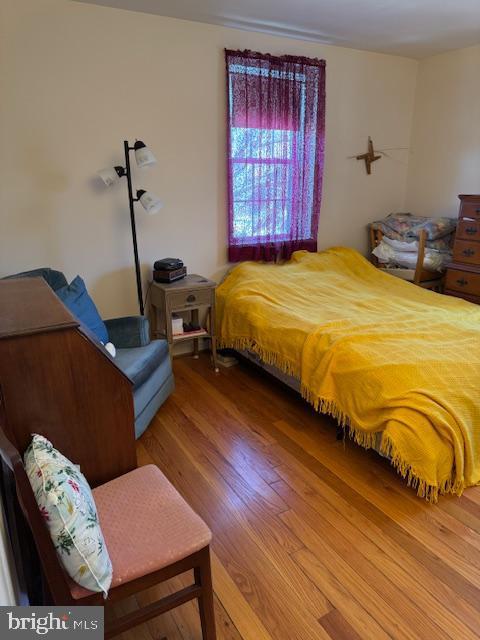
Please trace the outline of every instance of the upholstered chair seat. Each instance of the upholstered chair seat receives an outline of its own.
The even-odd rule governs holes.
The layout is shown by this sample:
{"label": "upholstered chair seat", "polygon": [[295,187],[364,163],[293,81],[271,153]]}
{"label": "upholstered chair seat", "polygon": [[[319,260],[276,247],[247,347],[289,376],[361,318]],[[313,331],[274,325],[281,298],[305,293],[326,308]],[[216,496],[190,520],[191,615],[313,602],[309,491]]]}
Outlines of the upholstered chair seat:
{"label": "upholstered chair seat", "polygon": [[[113,567],[112,588],[154,572],[174,563],[208,546],[211,540],[211,532],[201,519],[184,500],[156,465],[147,465],[136,469],[93,490],[94,497],[101,527]],[[92,593],[69,580],[72,597],[77,600],[88,596]]]}

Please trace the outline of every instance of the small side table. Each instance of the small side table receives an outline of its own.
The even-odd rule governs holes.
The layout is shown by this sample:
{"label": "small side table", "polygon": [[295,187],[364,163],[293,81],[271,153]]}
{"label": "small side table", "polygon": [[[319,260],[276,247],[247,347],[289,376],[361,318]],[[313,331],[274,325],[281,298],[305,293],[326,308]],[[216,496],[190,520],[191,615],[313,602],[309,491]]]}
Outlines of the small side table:
{"label": "small side table", "polygon": [[[196,274],[191,274],[180,280],[170,283],[163,283],[153,282],[151,288],[151,302],[154,315],[153,330],[155,335],[165,337],[169,343],[170,357],[175,343],[190,340],[194,340],[194,358],[198,358],[198,352],[199,338],[209,338],[211,342],[211,348],[214,368],[218,373],[215,330],[215,282]],[[199,324],[199,311],[201,307],[208,307],[207,326],[201,329],[202,333],[173,335],[172,328],[172,312],[189,311],[192,323]]]}

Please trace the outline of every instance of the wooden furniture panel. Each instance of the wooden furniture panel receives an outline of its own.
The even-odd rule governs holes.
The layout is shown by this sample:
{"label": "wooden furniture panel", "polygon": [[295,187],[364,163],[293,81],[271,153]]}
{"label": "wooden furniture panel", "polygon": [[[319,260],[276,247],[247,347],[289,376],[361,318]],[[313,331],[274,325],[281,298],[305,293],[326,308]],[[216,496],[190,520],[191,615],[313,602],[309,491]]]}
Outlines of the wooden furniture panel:
{"label": "wooden furniture panel", "polygon": [[445,293],[477,303],[480,303],[480,195],[459,195],[460,202],[459,221],[454,246],[452,262],[448,266],[446,278]]}
{"label": "wooden furniture panel", "polygon": [[[75,328],[79,326],[79,322],[72,316],[63,304],[56,298],[49,297],[49,303],[45,303],[46,296],[51,290],[42,278],[19,278],[19,279],[0,280],[1,287],[0,292],[0,338],[18,335],[52,331],[62,328]],[[44,286],[47,286],[47,293]]]}
{"label": "wooden furniture panel", "polygon": [[9,436],[22,454],[30,441],[32,433],[40,433],[52,441],[55,447],[80,466],[82,471],[93,486],[106,482],[136,467],[133,402],[131,381],[124,375],[105,351],[67,310],[42,278],[0,281],[0,385],[3,395]]}

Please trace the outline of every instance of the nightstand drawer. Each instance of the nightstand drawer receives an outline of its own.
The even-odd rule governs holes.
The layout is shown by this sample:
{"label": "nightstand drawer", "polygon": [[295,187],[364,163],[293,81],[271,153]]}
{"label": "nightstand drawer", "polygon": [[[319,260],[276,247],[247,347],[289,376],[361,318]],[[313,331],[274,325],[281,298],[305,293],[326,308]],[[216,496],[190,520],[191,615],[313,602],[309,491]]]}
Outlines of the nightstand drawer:
{"label": "nightstand drawer", "polygon": [[204,290],[198,289],[168,293],[168,302],[170,309],[177,310],[186,309],[202,305],[211,305],[214,293],[213,289],[208,288]]}
{"label": "nightstand drawer", "polygon": [[453,261],[463,263],[480,265],[480,243],[461,240],[456,240],[453,253]]}
{"label": "nightstand drawer", "polygon": [[480,273],[476,273],[469,271],[449,268],[447,272],[445,287],[446,290],[451,290],[468,294],[475,296],[480,296]]}
{"label": "nightstand drawer", "polygon": [[469,220],[464,220],[462,218],[459,222],[456,235],[456,238],[462,240],[475,240],[480,241],[480,222],[476,222]]}

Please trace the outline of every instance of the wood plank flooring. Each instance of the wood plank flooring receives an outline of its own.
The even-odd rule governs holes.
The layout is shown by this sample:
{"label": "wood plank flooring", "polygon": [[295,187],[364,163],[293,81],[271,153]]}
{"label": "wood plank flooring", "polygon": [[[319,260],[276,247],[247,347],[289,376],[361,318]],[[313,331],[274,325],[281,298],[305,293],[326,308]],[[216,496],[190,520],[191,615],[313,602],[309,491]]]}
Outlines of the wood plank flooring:
{"label": "wood plank flooring", "polygon": [[[349,442],[336,441],[333,421],[317,414],[293,392],[247,363],[214,373],[205,353],[197,360],[187,357],[175,360],[176,391],[163,406],[137,446],[139,464],[156,463],[196,511],[202,516],[213,532],[213,578],[219,640],[380,640],[389,638],[407,640],[465,640],[480,638],[480,487],[467,490],[462,498],[444,497],[433,507],[416,497],[384,459]],[[189,603],[123,635],[124,640],[201,640],[196,604]],[[184,576],[137,597],[142,604],[187,583],[191,576]],[[107,614],[116,615],[139,605],[133,597]]]}

